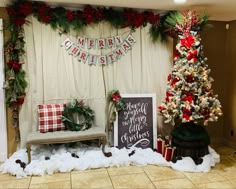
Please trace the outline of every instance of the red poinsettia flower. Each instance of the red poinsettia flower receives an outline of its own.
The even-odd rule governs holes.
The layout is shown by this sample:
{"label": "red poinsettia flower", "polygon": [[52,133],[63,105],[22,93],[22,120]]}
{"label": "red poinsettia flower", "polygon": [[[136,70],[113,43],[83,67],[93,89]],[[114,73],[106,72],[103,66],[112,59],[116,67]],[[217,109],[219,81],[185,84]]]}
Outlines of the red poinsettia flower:
{"label": "red poinsettia flower", "polygon": [[98,20],[102,20],[104,18],[105,14],[104,13],[104,9],[98,9],[96,13],[96,19]]}
{"label": "red poinsettia flower", "polygon": [[175,77],[172,81],[171,83],[172,87],[176,84],[175,83],[179,81],[179,79]]}
{"label": "red poinsettia flower", "polygon": [[186,108],[185,108],[181,111],[183,112],[183,116],[182,116],[185,120],[189,120],[192,114],[191,110],[190,110]]}
{"label": "red poinsettia flower", "polygon": [[135,19],[134,18],[132,22],[134,22],[131,24],[135,25],[136,29],[137,28],[143,25],[144,21],[144,17],[143,14],[136,12]]}
{"label": "red poinsettia flower", "polygon": [[19,71],[21,67],[21,65],[18,61],[10,60],[7,62],[7,65],[15,71]]}
{"label": "red poinsettia flower", "polygon": [[198,61],[197,60],[197,54],[198,54],[197,50],[192,51],[188,52],[187,59],[188,60],[190,61],[191,60],[194,62]]}
{"label": "red poinsettia flower", "polygon": [[159,111],[161,111],[165,108],[161,105],[159,106],[158,107]]}
{"label": "red poinsettia flower", "polygon": [[195,38],[193,36],[189,35],[189,36],[180,40],[182,46],[187,47],[185,48],[190,48],[194,43],[195,42]]}
{"label": "red poinsettia flower", "polygon": [[96,10],[89,5],[87,6],[85,6],[82,14],[81,15],[82,18],[85,19],[87,24],[89,24],[93,22],[95,18],[96,14]]}
{"label": "red poinsettia flower", "polygon": [[69,21],[73,21],[75,18],[77,14],[77,12],[75,11],[66,10],[66,16]]}
{"label": "red poinsettia flower", "polygon": [[194,97],[193,93],[189,92],[190,91],[185,91],[184,93],[185,97],[181,100],[186,101],[190,101],[188,102],[192,103],[194,99]]}
{"label": "red poinsettia flower", "polygon": [[176,50],[173,57],[175,60],[179,58],[180,54],[179,51]]}
{"label": "red poinsettia flower", "polygon": [[17,98],[17,102],[20,106],[21,105],[24,103],[24,97],[19,97],[21,98]]}
{"label": "red poinsettia flower", "polygon": [[19,17],[14,17],[16,18],[12,19],[12,21],[15,25],[15,26],[19,28],[20,27],[25,24],[25,18],[23,17],[17,16]]}
{"label": "red poinsettia flower", "polygon": [[155,21],[155,16],[153,12],[148,12],[144,13],[145,15],[144,16],[147,22],[152,23]]}
{"label": "red poinsettia flower", "polygon": [[118,102],[120,99],[120,94],[116,93],[117,94],[112,94],[112,96],[111,97],[113,101]]}
{"label": "red poinsettia flower", "polygon": [[166,99],[165,99],[168,103],[169,101],[169,97],[172,97],[173,95],[173,94],[167,91],[166,94]]}
{"label": "red poinsettia flower", "polygon": [[9,60],[7,63],[7,66],[8,64],[11,68],[14,63],[14,61],[13,60]]}
{"label": "red poinsettia flower", "polygon": [[184,101],[189,101],[187,102],[192,103],[194,98],[192,97],[194,96],[187,96],[182,99]]}
{"label": "red poinsettia flower", "polygon": [[21,64],[18,62],[14,62],[12,66],[12,69],[15,71],[19,71],[21,67]]}
{"label": "red poinsettia flower", "polygon": [[51,8],[45,4],[42,4],[38,6],[37,9],[39,16],[41,20],[41,21],[46,23],[50,21],[51,19],[52,21],[52,16],[50,14],[51,10],[50,12]]}
{"label": "red poinsettia flower", "polygon": [[183,118],[186,120],[189,120],[190,119],[190,115],[186,114],[183,114]]}
{"label": "red poinsettia flower", "polygon": [[25,16],[26,16],[32,13],[33,7],[32,6],[32,2],[29,2],[27,1],[21,4],[19,4],[19,12],[21,13]]}

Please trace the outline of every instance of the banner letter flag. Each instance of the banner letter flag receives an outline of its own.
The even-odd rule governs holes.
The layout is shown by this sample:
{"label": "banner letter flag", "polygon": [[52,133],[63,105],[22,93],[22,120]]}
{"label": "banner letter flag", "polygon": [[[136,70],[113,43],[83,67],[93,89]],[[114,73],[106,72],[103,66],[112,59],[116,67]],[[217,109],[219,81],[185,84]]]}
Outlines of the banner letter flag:
{"label": "banner letter flag", "polygon": [[70,49],[71,45],[72,47],[73,42],[69,40],[71,39],[67,38],[62,44],[62,46],[64,46],[66,50]]}
{"label": "banner letter flag", "polygon": [[78,37],[77,40],[77,46],[78,46],[84,49],[86,41],[86,39],[81,37]]}
{"label": "banner letter flag", "polygon": [[88,57],[88,64],[91,65],[96,65],[97,61],[97,58],[99,58],[95,55],[90,54]]}
{"label": "banner letter flag", "polygon": [[78,60],[84,62],[85,64],[88,57],[88,53],[84,51],[81,51],[78,57]]}
{"label": "banner letter flag", "polygon": [[104,65],[106,64],[106,56],[98,56],[98,63]]}
{"label": "banner letter flag", "polygon": [[73,48],[72,46],[71,50],[69,54],[73,55],[74,57],[78,56],[78,55],[80,51],[80,49],[76,46],[73,45]]}
{"label": "banner letter flag", "polygon": [[112,53],[114,52],[110,53],[106,55],[107,59],[107,63],[110,64],[116,61],[116,55],[114,54]]}
{"label": "banner letter flag", "polygon": [[103,49],[107,47],[106,46],[105,39],[98,39],[97,41],[97,45],[99,49]]}
{"label": "banner letter flag", "polygon": [[127,51],[131,49],[131,47],[127,41],[125,41],[121,44],[121,48],[125,51],[126,54],[127,52]]}
{"label": "banner letter flag", "polygon": [[[60,45],[63,46],[68,51],[69,55],[72,55],[77,58],[78,61],[81,61],[85,63],[88,61],[88,64],[91,65],[101,64],[102,65],[110,64],[117,61],[118,60],[128,52],[129,49],[130,51],[136,42],[135,38],[132,35],[132,33],[129,33],[127,37],[124,40],[121,35],[114,36],[112,37],[95,39],[97,38],[87,38],[78,36],[76,40],[76,43],[74,43],[68,38]],[[90,54],[88,50],[92,48],[95,49],[104,49],[109,48],[112,50],[108,53],[103,53],[103,55]]]}
{"label": "banner letter flag", "polygon": [[109,38],[108,37],[106,43],[108,48],[116,47],[115,46],[115,39],[112,37]]}
{"label": "banner letter flag", "polygon": [[115,40],[116,46],[119,46],[123,41],[122,37],[120,36],[114,36]]}
{"label": "banner letter flag", "polygon": [[120,47],[118,47],[118,48],[113,51],[113,52],[116,56],[117,60],[121,58],[121,56],[124,56],[125,54],[124,50]]}
{"label": "banner letter flag", "polygon": [[88,42],[87,45],[88,49],[95,48],[96,46],[96,39],[88,39],[87,42]]}
{"label": "banner letter flag", "polygon": [[134,37],[133,37],[130,33],[126,39],[126,40],[131,46],[135,45],[133,44],[136,43],[136,41]]}

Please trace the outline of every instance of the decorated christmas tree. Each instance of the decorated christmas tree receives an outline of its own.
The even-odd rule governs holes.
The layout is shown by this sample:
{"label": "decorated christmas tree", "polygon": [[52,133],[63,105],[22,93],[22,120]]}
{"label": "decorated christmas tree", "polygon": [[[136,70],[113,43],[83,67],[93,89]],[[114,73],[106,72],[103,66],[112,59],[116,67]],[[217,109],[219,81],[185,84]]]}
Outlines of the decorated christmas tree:
{"label": "decorated christmas tree", "polygon": [[216,95],[213,94],[212,86],[213,78],[209,76],[210,71],[211,71],[206,63],[207,59],[203,53],[203,48],[201,44],[201,39],[198,32],[206,25],[207,16],[199,16],[190,11],[180,13],[174,13],[168,18],[167,22],[168,24],[178,36],[178,40],[174,57],[174,64],[172,70],[167,79],[167,84],[166,97],[163,103],[158,107],[160,113],[164,118],[166,123],[171,123],[175,126],[175,121],[179,119],[182,123],[189,122],[195,122],[203,121],[203,125],[207,125],[209,121],[217,121],[219,116],[222,115],[221,105]]}

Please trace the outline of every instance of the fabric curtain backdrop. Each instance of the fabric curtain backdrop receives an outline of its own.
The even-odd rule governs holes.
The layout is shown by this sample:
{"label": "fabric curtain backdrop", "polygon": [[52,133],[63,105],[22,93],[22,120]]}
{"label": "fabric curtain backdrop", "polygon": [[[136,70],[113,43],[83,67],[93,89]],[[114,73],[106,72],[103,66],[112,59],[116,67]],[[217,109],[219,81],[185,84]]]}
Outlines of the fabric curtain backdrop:
{"label": "fabric curtain backdrop", "polygon": [[6,112],[5,99],[4,97],[5,95],[3,87],[4,80],[4,60],[3,51],[4,53],[3,46],[3,27],[2,23],[3,25],[2,19],[0,19],[0,118],[1,122],[0,127],[0,131],[1,135],[0,140],[0,162],[4,162],[6,160],[7,156],[7,136],[6,117]]}
{"label": "fabric curtain backdrop", "polygon": [[[110,90],[117,89],[122,93],[156,93],[157,97],[157,104],[160,104],[165,95],[166,85],[166,79],[172,64],[172,41],[166,44],[157,43],[153,44],[148,33],[148,27],[138,29],[133,33],[136,43],[130,51],[118,61],[112,64],[104,66],[99,65],[93,66],[80,62],[66,51],[61,45],[65,39],[69,37],[71,41],[76,42],[77,36],[88,38],[105,38],[120,35],[124,38],[129,34],[130,28],[116,30],[107,23],[102,23],[86,27],[83,31],[59,35],[59,31],[55,31],[49,26],[39,23],[34,17],[29,17],[30,24],[25,26],[25,30],[26,54],[24,68],[27,74],[28,87],[26,92],[27,94],[25,101],[20,111],[20,119],[21,147],[24,147],[27,135],[31,128],[37,130],[37,104],[64,103],[69,101],[74,98],[81,99],[95,111],[95,124],[105,128],[106,122],[106,98],[107,94]],[[111,51],[111,49],[102,50],[96,49],[86,50],[88,53],[99,55],[103,55]],[[160,116],[158,118],[158,127],[161,126]]]}

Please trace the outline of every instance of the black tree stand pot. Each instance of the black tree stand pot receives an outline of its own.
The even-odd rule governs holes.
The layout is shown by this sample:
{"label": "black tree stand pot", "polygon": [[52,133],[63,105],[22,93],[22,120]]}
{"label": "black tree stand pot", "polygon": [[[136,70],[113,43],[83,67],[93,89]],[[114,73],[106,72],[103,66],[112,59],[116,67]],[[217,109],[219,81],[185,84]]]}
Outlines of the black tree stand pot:
{"label": "black tree stand pot", "polygon": [[176,152],[171,161],[175,163],[178,160],[182,159],[182,157],[191,157],[194,161],[196,165],[201,164],[203,161],[202,157],[208,154],[209,154],[208,146],[210,143],[210,139],[208,134],[205,128],[192,122],[188,122],[186,123],[182,123],[178,126],[174,127],[174,128],[171,133],[172,141],[172,145],[176,147]]}

